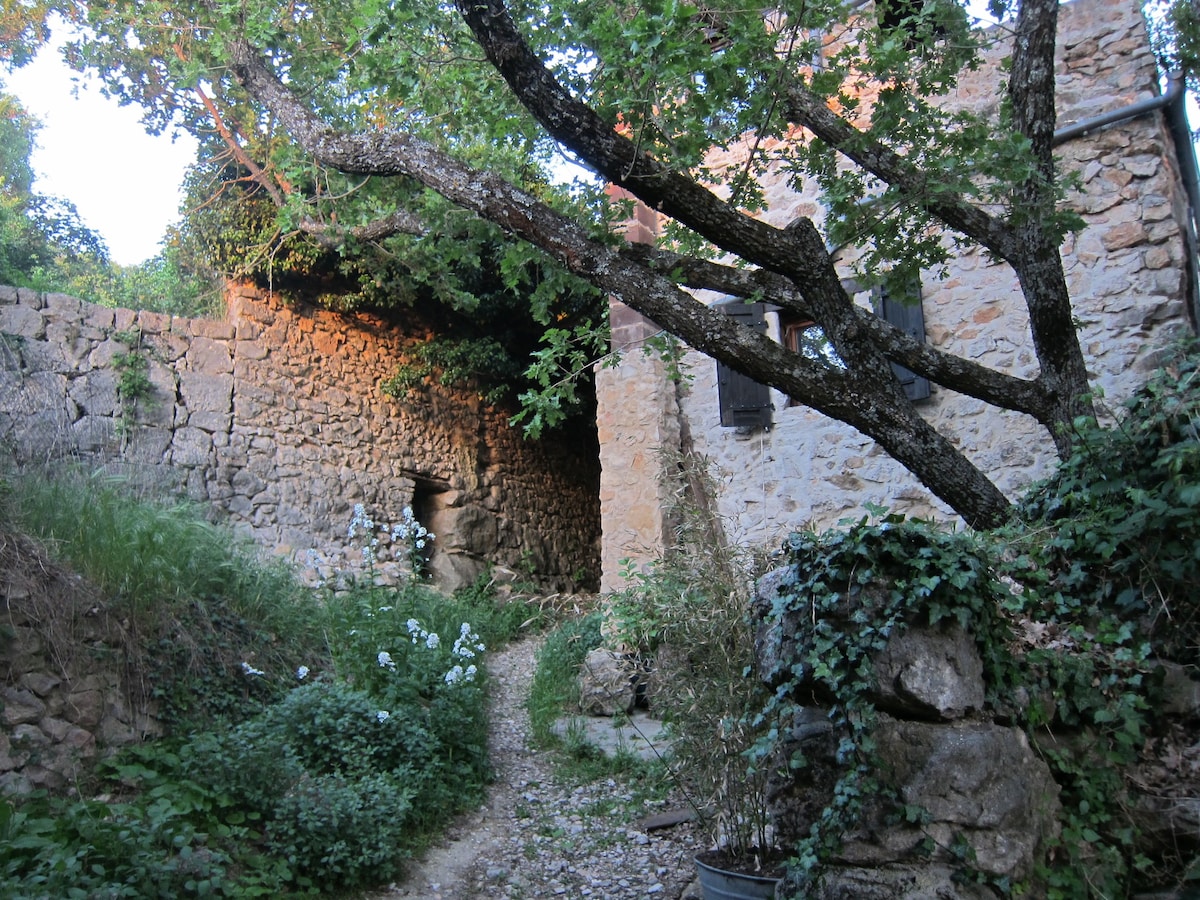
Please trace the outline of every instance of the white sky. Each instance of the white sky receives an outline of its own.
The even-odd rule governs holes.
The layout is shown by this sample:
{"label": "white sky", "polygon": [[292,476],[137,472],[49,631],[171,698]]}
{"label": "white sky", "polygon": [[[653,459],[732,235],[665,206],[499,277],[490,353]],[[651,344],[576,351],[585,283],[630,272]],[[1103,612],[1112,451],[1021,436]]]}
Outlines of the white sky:
{"label": "white sky", "polygon": [[1,76],[4,89],[20,98],[23,106],[43,123],[32,162],[36,177],[35,191],[73,201],[84,223],[102,235],[114,262],[129,266],[156,255],[168,224],[178,220],[184,169],[195,159],[196,145],[191,136],[150,138],[140,122],[140,110],[134,106],[120,107],[115,101],[103,97],[95,80],[78,84],[78,96],[72,96],[76,75],[60,62],[57,52],[48,46],[25,68]]}

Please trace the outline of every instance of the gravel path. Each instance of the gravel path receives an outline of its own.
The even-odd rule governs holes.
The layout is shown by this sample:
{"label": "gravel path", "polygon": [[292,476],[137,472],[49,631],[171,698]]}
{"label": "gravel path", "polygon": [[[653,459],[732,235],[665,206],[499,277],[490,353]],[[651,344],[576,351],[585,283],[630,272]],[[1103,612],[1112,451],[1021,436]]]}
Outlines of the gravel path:
{"label": "gravel path", "polygon": [[689,900],[693,898],[694,854],[703,848],[703,838],[692,823],[641,832],[637,823],[647,817],[685,806],[679,797],[657,805],[638,805],[618,782],[608,780],[578,787],[557,782],[550,758],[532,749],[526,705],[539,639],[526,639],[488,657],[492,692],[490,732],[492,763],[497,776],[483,807],[459,820],[448,832],[445,841],[409,867],[404,880],[375,898],[422,898],[426,900],[480,900],[484,898],[596,898],[600,900]]}

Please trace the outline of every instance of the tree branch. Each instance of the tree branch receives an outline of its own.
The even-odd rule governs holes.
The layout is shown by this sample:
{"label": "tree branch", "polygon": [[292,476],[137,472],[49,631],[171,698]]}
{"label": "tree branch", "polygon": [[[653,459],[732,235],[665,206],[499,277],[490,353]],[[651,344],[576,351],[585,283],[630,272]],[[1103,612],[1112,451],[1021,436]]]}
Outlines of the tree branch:
{"label": "tree branch", "polygon": [[786,112],[789,120],[804,127],[859,166],[900,191],[902,195],[945,223],[1006,261],[1015,259],[1020,247],[1018,236],[1008,224],[958,197],[948,197],[941,193],[934,199],[925,174],[913,166],[903,157],[880,142],[869,140],[863,132],[832,112],[822,98],[798,83],[794,83],[788,87]]}
{"label": "tree branch", "polygon": [[[1027,300],[1033,344],[1042,368],[1041,376],[1053,400],[1053,421],[1065,426],[1079,416],[1093,414],[1091,403],[1085,399],[1089,389],[1086,366],[1076,334],[1069,292],[1056,237],[1047,229],[1056,207],[1056,174],[1052,153],[1055,122],[1055,49],[1059,0],[1022,0],[1016,25],[1009,90],[1014,126],[1030,141],[1038,170],[1015,191],[1013,216],[1021,250],[1012,264]],[[1070,436],[1066,428],[1050,428],[1060,457],[1070,453]]]}
{"label": "tree branch", "polygon": [[[774,255],[790,247],[792,255],[816,254],[803,268],[825,284],[811,298],[828,329],[833,321],[831,337],[849,368],[841,369],[808,359],[708,308],[664,277],[589,238],[584,228],[496,176],[469,168],[406,132],[338,134],[310,112],[274,75],[245,39],[234,37],[228,44],[234,76],[252,96],[272,109],[301,145],[321,162],[351,173],[411,176],[429,188],[548,252],[565,266],[703,352],[867,434],[973,525],[995,525],[1007,518],[1012,508],[1001,492],[945,438],[915,413],[882,355],[861,338],[861,329],[850,319],[852,307],[813,225],[790,230],[783,241],[778,230],[739,215],[721,203],[719,215],[761,235],[769,231]],[[772,260],[787,275],[797,270],[778,256]],[[704,211],[712,212],[714,196],[707,194]],[[856,353],[847,357],[839,338]]]}
{"label": "tree branch", "polygon": [[[889,360],[902,365],[943,386],[999,407],[1019,411],[1037,418],[1050,408],[1052,399],[1041,383],[1017,378],[934,348],[916,339],[871,311],[856,305],[853,310],[858,324]],[[814,318],[802,295],[786,278],[761,270],[741,269],[640,244],[631,244],[621,250],[622,255],[669,275],[678,283],[695,290],[710,290],[746,299],[762,299],[780,306],[804,318]]]}
{"label": "tree branch", "polygon": [[333,248],[341,245],[348,237],[363,242],[378,241],[396,234],[404,234],[420,236],[428,233],[428,227],[421,218],[406,210],[398,210],[390,215],[362,225],[348,228],[338,225],[306,220],[300,223],[299,230],[316,237],[322,246]]}

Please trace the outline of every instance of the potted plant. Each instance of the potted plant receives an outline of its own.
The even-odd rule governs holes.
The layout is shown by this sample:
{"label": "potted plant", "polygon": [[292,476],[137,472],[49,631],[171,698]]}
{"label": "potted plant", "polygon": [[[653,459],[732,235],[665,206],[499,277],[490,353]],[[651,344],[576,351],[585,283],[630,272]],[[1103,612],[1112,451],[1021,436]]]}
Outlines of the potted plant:
{"label": "potted plant", "polygon": [[672,739],[667,765],[710,835],[711,848],[697,856],[697,869],[706,900],[772,897],[786,857],[773,843],[767,804],[769,768],[751,760],[760,733],[753,720],[769,699],[769,690],[748,671],[754,666],[754,631],[749,619],[751,575],[757,566],[746,554],[727,544],[710,505],[703,502],[708,477],[695,459],[686,457],[679,463],[690,489],[675,510],[677,548],[644,571],[626,570],[627,589],[610,597],[609,634],[619,642],[623,651],[636,653],[648,660],[646,696],[652,710],[667,726]]}

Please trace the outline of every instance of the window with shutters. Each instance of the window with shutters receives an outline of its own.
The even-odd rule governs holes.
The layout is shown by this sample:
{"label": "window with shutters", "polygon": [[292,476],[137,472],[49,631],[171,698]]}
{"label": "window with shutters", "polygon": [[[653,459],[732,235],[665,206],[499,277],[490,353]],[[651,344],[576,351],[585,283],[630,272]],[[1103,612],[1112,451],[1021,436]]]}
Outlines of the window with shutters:
{"label": "window with shutters", "polygon": [[[895,297],[882,287],[875,290],[873,300],[877,314],[923,343],[925,342],[925,327],[921,297],[920,282],[914,282],[905,297]],[[931,396],[930,383],[927,379],[896,363],[892,363],[893,370],[900,381],[909,399],[915,401],[926,399]]]}
{"label": "window with shutters", "polygon": [[[725,427],[752,428],[768,428],[772,425],[770,392],[768,387],[722,364],[717,362],[717,378],[720,413],[720,424]],[[764,303],[748,303],[733,301],[715,307],[742,324],[761,332],[766,331],[765,307]]]}

